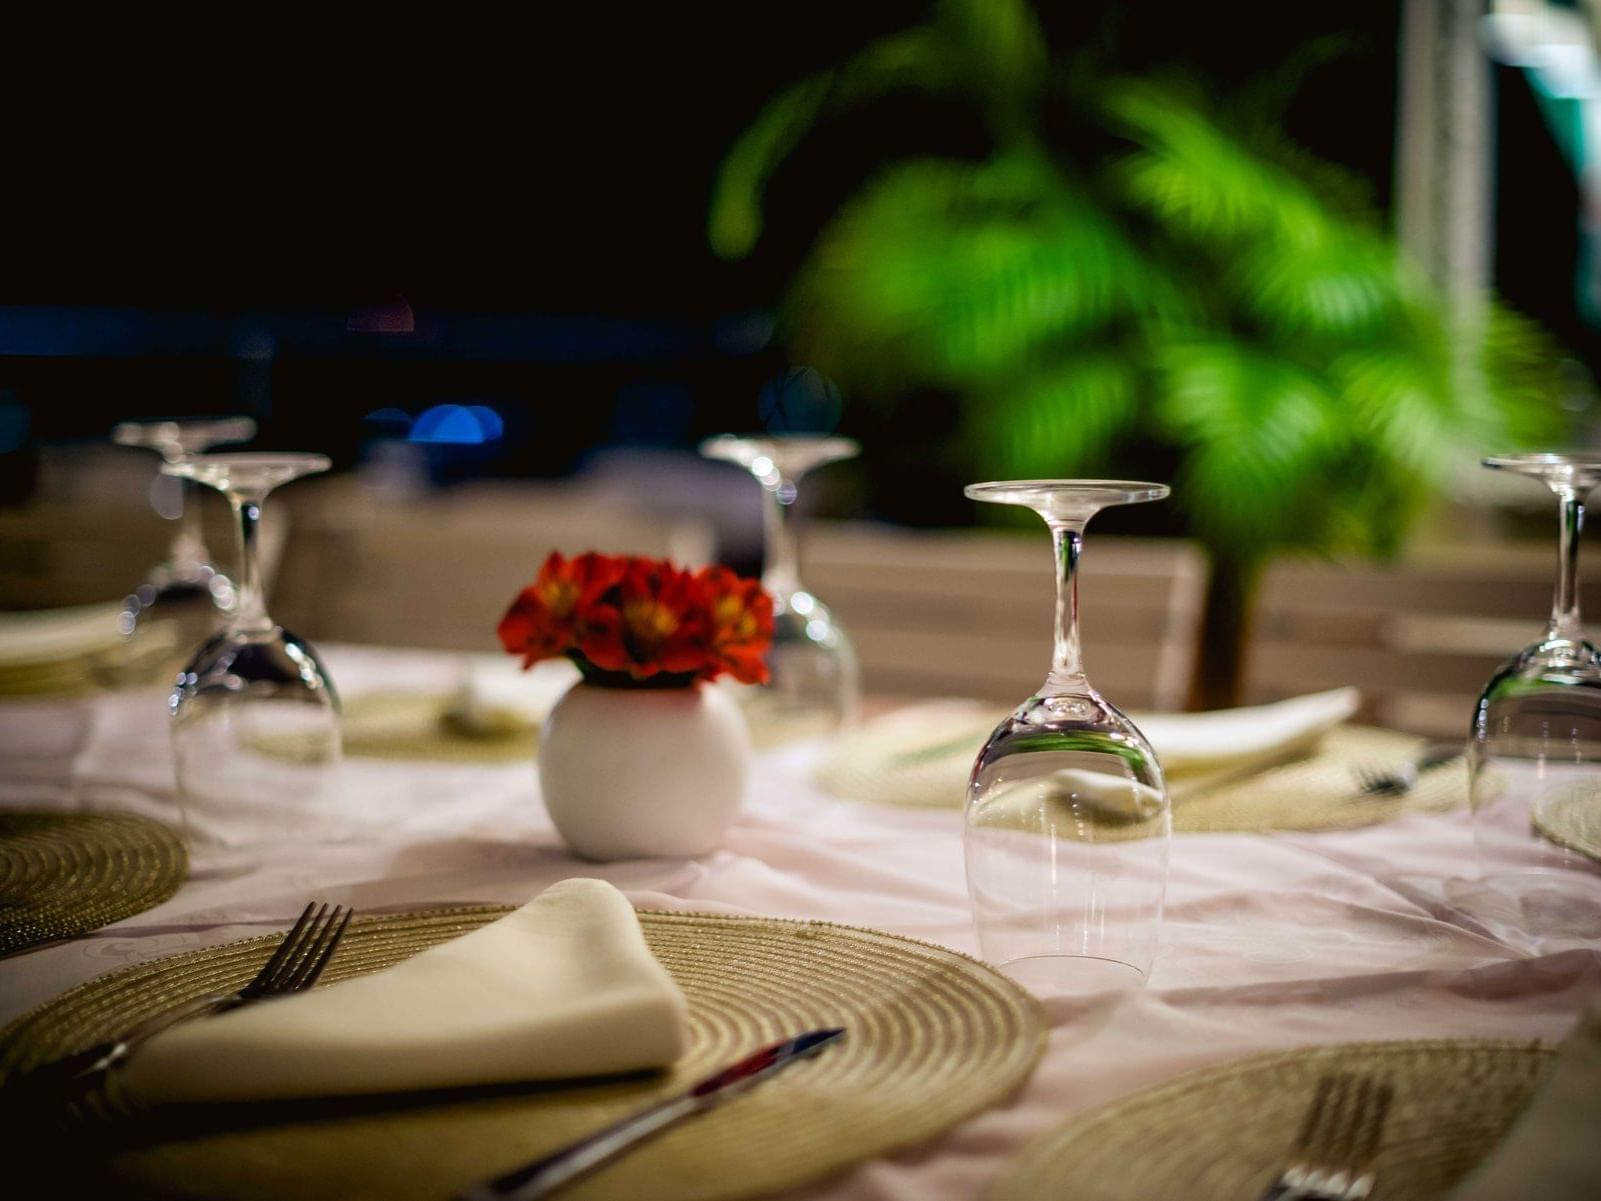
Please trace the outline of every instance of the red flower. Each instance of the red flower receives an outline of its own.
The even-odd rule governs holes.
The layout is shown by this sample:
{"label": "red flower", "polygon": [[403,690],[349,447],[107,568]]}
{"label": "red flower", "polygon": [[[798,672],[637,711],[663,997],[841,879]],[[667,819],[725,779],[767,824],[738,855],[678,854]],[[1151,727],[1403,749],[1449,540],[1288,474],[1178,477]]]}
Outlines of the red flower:
{"label": "red flower", "polygon": [[724,566],[701,568],[698,578],[707,591],[711,618],[708,662],[703,671],[704,678],[714,678],[725,670],[738,681],[748,684],[767,683],[770,673],[764,657],[773,635],[773,602],[758,580],[742,578]]}
{"label": "red flower", "polygon": [[502,619],[497,632],[506,652],[523,655],[525,668],[537,661],[565,654],[577,644],[588,613],[599,598],[623,576],[624,560],[589,552],[567,562],[559,552],[551,552],[533,583],[521,592]]}
{"label": "red flower", "polygon": [[699,673],[706,665],[706,607],[701,586],[690,573],[680,570],[667,561],[629,559],[617,584],[590,610],[577,648],[590,663],[606,671],[624,672],[638,680],[660,673]]}
{"label": "red flower", "polygon": [[525,668],[542,659],[566,655],[579,664],[587,679],[615,686],[690,685],[695,679],[712,680],[727,672],[743,683],[761,683],[770,678],[763,657],[773,636],[772,602],[756,580],[742,579],[726,568],[712,567],[689,573],[664,560],[584,554],[569,562],[555,552],[545,562],[534,582],[520,593],[500,622],[498,633],[506,652],[523,656]]}

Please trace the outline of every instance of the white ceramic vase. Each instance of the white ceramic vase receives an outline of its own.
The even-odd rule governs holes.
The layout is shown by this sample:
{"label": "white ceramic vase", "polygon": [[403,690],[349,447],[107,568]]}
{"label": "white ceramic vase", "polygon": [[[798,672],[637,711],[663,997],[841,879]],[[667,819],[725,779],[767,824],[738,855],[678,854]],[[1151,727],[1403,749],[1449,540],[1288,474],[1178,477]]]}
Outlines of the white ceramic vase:
{"label": "white ceramic vase", "polygon": [[741,803],[749,770],[751,747],[746,721],[736,702],[724,689],[700,683],[682,687],[637,689],[608,687],[579,682],[562,696],[542,726],[536,766],[545,805],[559,834],[575,853],[591,860],[698,856],[714,850]]}

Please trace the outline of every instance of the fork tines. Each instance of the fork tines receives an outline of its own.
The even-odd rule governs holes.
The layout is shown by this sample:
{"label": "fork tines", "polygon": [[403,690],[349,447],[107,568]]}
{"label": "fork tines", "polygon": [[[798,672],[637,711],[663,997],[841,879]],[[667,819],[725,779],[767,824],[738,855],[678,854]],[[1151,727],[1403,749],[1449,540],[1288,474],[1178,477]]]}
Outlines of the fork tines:
{"label": "fork tines", "polygon": [[1380,796],[1400,796],[1408,792],[1416,785],[1417,775],[1409,764],[1402,767],[1382,770],[1370,768],[1361,769],[1358,773],[1359,791],[1365,794]]}
{"label": "fork tines", "polygon": [[245,997],[300,991],[313,985],[331,958],[353,913],[348,907],[309,904],[257,976],[241,992]]}
{"label": "fork tines", "polygon": [[1358,1201],[1368,1195],[1373,1183],[1373,1168],[1394,1091],[1390,1083],[1363,1074],[1337,1073],[1321,1076],[1292,1151],[1292,1164],[1281,1173],[1264,1197],[1294,1196],[1309,1201]]}

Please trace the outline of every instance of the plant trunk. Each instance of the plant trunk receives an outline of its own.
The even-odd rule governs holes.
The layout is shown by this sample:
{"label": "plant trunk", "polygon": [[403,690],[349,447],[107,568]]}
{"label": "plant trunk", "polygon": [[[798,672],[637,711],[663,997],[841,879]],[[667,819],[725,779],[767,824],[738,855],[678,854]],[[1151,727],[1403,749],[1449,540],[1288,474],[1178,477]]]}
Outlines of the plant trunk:
{"label": "plant trunk", "polygon": [[1192,711],[1233,707],[1241,703],[1244,661],[1248,643],[1252,604],[1261,575],[1262,562],[1214,556],[1205,599],[1199,652],[1188,705]]}

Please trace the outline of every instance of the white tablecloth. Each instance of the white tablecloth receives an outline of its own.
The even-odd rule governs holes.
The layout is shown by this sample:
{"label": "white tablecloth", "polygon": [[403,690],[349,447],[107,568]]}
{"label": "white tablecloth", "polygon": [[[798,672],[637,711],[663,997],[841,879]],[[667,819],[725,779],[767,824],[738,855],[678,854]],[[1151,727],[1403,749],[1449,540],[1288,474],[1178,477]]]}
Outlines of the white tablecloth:
{"label": "white tablecloth", "polygon": [[[1010,1105],[978,1116],[926,1148],[870,1163],[808,1195],[846,1200],[977,1197],[1025,1141],[1070,1114],[1193,1069],[1257,1052],[1330,1042],[1466,1036],[1558,1040],[1601,985],[1601,869],[1559,876],[1571,930],[1562,937],[1534,941],[1483,925],[1467,814],[1414,817],[1346,833],[1176,836],[1162,945],[1149,987],[1080,998],[1045,998],[1051,1042],[1039,1070]],[[240,876],[191,879],[168,903],[82,938],[0,961],[0,1023],[69,987],[126,963],[283,928],[311,896],[373,912],[455,902],[524,902],[555,881],[580,873],[610,879],[641,907],[823,919],[873,927],[977,953],[963,880],[960,813],[875,807],[831,798],[809,782],[819,746],[799,745],[762,756],[745,805],[722,850],[704,859],[587,864],[566,855],[542,810],[532,764],[468,765],[350,759],[346,794],[380,824],[360,843],[286,850]],[[0,709],[0,806],[125,809],[172,818],[174,802],[162,695],[156,691],[83,701],[7,703]],[[460,667],[450,656],[331,646],[325,656],[343,692],[449,686]],[[1506,867],[1523,852],[1507,847]]]}

